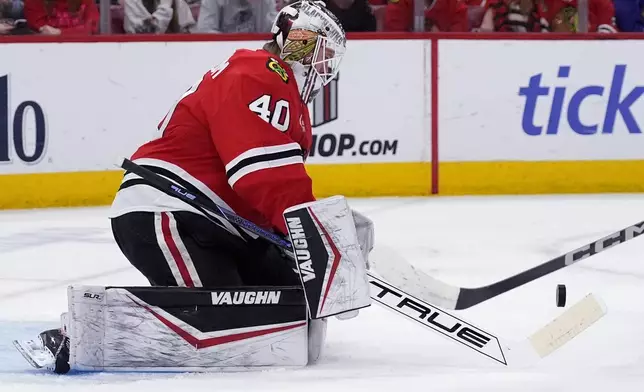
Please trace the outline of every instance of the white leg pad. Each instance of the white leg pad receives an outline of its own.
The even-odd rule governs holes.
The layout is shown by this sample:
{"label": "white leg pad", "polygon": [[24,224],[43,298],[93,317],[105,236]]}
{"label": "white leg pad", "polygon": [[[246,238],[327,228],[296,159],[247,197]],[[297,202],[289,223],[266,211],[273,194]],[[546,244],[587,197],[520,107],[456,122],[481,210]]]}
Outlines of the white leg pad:
{"label": "white leg pad", "polygon": [[[218,327],[218,319],[223,321],[235,305],[206,303],[213,296],[222,296],[212,290],[198,290],[198,294],[187,293],[182,297],[164,293],[165,300],[184,302],[172,306],[157,304],[150,300],[153,296],[142,295],[133,288],[119,288],[87,286],[73,286],[68,289],[69,309],[67,317],[67,333],[70,339],[70,365],[72,369],[92,371],[102,370],[119,371],[201,371],[242,370],[260,367],[276,367],[305,366],[308,361],[308,322],[306,316],[306,307],[302,290],[279,289],[282,297],[265,314],[274,314],[272,310],[283,306],[289,314],[286,321],[263,323],[242,327],[228,328],[225,323]],[[232,295],[233,301],[242,303],[234,312],[255,312],[258,308],[256,298],[260,298],[259,294],[253,296],[251,302],[241,302],[244,297]],[[285,298],[294,298],[297,290],[301,299],[301,304],[285,303]],[[186,303],[196,297],[195,305]],[[199,314],[205,314],[201,320]]]}

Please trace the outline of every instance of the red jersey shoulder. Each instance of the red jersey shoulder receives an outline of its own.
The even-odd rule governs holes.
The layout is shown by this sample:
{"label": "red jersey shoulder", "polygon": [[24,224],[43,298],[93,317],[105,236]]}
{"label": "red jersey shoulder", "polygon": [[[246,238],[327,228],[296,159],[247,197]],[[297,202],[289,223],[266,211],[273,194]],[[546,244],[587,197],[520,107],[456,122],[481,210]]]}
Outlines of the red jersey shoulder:
{"label": "red jersey shoulder", "polygon": [[276,87],[286,86],[291,87],[296,84],[291,69],[278,57],[264,50],[237,50],[229,60],[228,72],[230,76],[242,76],[256,77],[266,84],[273,85],[277,85]]}

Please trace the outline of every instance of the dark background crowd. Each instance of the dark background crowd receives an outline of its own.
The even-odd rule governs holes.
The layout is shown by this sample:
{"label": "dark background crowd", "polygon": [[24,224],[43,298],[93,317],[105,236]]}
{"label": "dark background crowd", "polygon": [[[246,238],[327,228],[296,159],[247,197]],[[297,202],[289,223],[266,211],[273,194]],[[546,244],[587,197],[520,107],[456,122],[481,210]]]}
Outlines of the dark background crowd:
{"label": "dark background crowd", "polygon": [[[338,16],[346,30],[350,32],[382,31],[387,32],[416,31],[445,32],[602,32],[644,32],[644,0],[326,0],[327,7]],[[267,33],[278,10],[288,4],[289,0],[0,0],[0,34],[87,35],[106,33],[118,34],[219,33]],[[99,8],[108,11],[109,23],[101,29]],[[112,2],[103,6],[99,6],[100,1]]]}

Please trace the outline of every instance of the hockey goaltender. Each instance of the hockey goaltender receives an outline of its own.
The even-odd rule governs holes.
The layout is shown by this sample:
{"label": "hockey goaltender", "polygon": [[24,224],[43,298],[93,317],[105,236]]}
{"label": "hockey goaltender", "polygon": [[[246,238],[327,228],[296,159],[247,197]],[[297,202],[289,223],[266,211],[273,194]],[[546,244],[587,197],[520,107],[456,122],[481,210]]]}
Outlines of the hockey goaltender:
{"label": "hockey goaltender", "polygon": [[125,257],[150,281],[151,287],[116,287],[72,286],[68,288],[68,311],[62,314],[62,327],[43,332],[34,340],[13,342],[32,365],[64,374],[71,369],[79,371],[213,371],[230,368],[305,366],[319,359],[329,317],[351,318],[371,303],[367,274],[367,256],[373,245],[373,224],[369,219],[351,210],[343,196],[316,200],[304,164],[313,138],[307,105],[319,90],[337,76],[346,45],[345,32],[337,19],[326,9],[323,2],[304,0],[282,8],[272,26],[273,39],[260,50],[237,50],[228,60],[210,70],[179,99],[159,124],[157,138],[139,147],[130,161],[190,191],[216,208],[224,208],[272,232],[290,237],[294,252],[286,252],[225,219],[207,219],[203,211],[161,191],[139,176],[127,170],[109,213],[115,240]]}

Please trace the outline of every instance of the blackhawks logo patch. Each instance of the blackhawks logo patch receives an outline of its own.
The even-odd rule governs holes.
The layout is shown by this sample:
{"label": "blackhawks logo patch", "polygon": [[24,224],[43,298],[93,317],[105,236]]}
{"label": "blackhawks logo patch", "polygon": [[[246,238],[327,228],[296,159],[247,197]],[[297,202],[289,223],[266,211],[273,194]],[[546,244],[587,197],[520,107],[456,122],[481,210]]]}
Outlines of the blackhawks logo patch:
{"label": "blackhawks logo patch", "polygon": [[288,83],[289,79],[288,73],[286,71],[280,64],[276,59],[270,58],[267,63],[266,65],[268,69],[274,72],[279,75],[282,80],[286,83]]}

